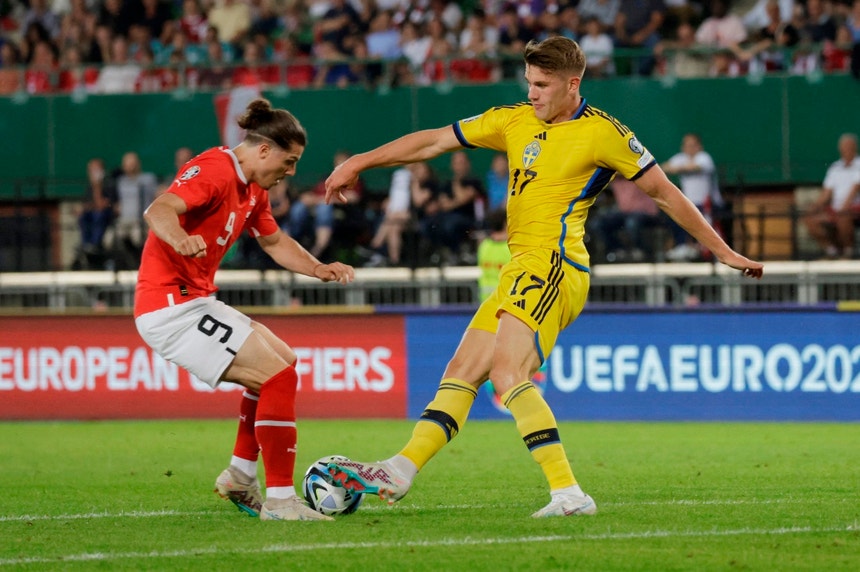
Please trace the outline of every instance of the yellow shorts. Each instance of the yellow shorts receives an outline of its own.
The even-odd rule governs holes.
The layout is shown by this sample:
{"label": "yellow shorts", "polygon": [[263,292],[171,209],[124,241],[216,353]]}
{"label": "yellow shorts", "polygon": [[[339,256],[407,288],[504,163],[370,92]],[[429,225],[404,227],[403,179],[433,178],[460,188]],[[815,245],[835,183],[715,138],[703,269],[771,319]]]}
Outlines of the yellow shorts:
{"label": "yellow shorts", "polygon": [[558,252],[541,249],[518,255],[501,269],[499,284],[493,293],[482,303],[468,326],[495,333],[498,327],[500,311],[508,312],[529,326],[535,333],[535,344],[542,364],[554,346],[560,332],[575,320],[582,310],[586,302],[590,281],[590,274],[563,263]]}

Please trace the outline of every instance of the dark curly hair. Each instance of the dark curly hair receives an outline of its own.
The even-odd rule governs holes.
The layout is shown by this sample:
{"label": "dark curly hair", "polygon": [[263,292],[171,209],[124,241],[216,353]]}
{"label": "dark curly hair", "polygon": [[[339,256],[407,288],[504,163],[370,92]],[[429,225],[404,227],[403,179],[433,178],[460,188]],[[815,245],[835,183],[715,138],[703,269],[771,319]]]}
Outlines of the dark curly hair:
{"label": "dark curly hair", "polygon": [[289,149],[294,143],[303,146],[307,146],[307,133],[296,117],[286,110],[273,108],[268,100],[260,98],[249,103],[244,113],[238,120],[238,125],[247,131],[245,140],[251,143],[258,143],[265,139],[271,140],[284,150]]}

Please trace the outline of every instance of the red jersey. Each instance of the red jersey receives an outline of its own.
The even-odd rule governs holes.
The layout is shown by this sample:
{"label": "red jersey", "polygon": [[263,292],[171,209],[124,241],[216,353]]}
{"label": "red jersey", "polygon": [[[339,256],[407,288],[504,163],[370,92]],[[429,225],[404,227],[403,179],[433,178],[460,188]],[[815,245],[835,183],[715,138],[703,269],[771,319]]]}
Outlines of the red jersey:
{"label": "red jersey", "polygon": [[173,248],[150,231],[144,246],[136,287],[134,317],[139,315],[214,293],[217,289],[214,283],[214,276],[225,254],[245,229],[254,237],[267,236],[281,232],[272,215],[267,191],[255,183],[248,183],[233,152],[225,146],[208,150],[189,161],[167,191],[181,197],[188,209],[180,218],[180,225],[190,235],[201,234],[207,246],[205,258],[194,258],[180,255]]}

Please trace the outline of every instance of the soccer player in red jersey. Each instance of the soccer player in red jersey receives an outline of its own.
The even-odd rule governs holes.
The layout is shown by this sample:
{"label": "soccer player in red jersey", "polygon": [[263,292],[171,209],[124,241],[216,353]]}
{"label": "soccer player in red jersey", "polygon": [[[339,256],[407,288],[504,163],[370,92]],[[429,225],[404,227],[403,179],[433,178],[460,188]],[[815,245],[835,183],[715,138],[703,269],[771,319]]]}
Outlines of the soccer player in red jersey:
{"label": "soccer player in red jersey", "polygon": [[[323,264],[279,229],[271,213],[267,190],[286,176],[292,176],[307,143],[306,132],[297,119],[285,109],[273,109],[268,101],[260,99],[251,102],[237,124],[247,132],[243,142],[234,148],[211,148],[188,162],[171,186],[149,206],[144,215],[150,229],[143,251],[136,290],[134,314],[137,328],[144,341],[162,357],[183,367],[213,387],[224,380],[244,386],[238,432],[231,463],[216,480],[216,491],[247,513],[265,520],[331,520],[308,507],[295,493],[293,477],[296,439],[295,397],[297,385],[294,351],[268,328],[215,298],[214,275],[222,259],[245,228],[271,258],[288,270],[323,280],[348,284],[354,277],[353,267],[340,263]],[[266,481],[266,498],[264,503],[256,476],[258,453],[262,452]]]}

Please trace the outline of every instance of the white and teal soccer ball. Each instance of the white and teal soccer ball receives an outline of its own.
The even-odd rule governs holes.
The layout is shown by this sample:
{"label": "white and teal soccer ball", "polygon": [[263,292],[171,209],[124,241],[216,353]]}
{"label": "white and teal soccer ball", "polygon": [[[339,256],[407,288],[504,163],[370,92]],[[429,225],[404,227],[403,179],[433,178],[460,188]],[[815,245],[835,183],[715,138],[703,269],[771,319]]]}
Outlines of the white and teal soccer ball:
{"label": "white and teal soccer ball", "polygon": [[328,463],[332,461],[345,461],[350,459],[339,455],[333,455],[321,458],[312,464],[308,469],[303,479],[302,488],[303,494],[310,507],[323,514],[330,516],[350,514],[356,511],[363,500],[363,493],[353,493],[334,483],[328,471]]}

